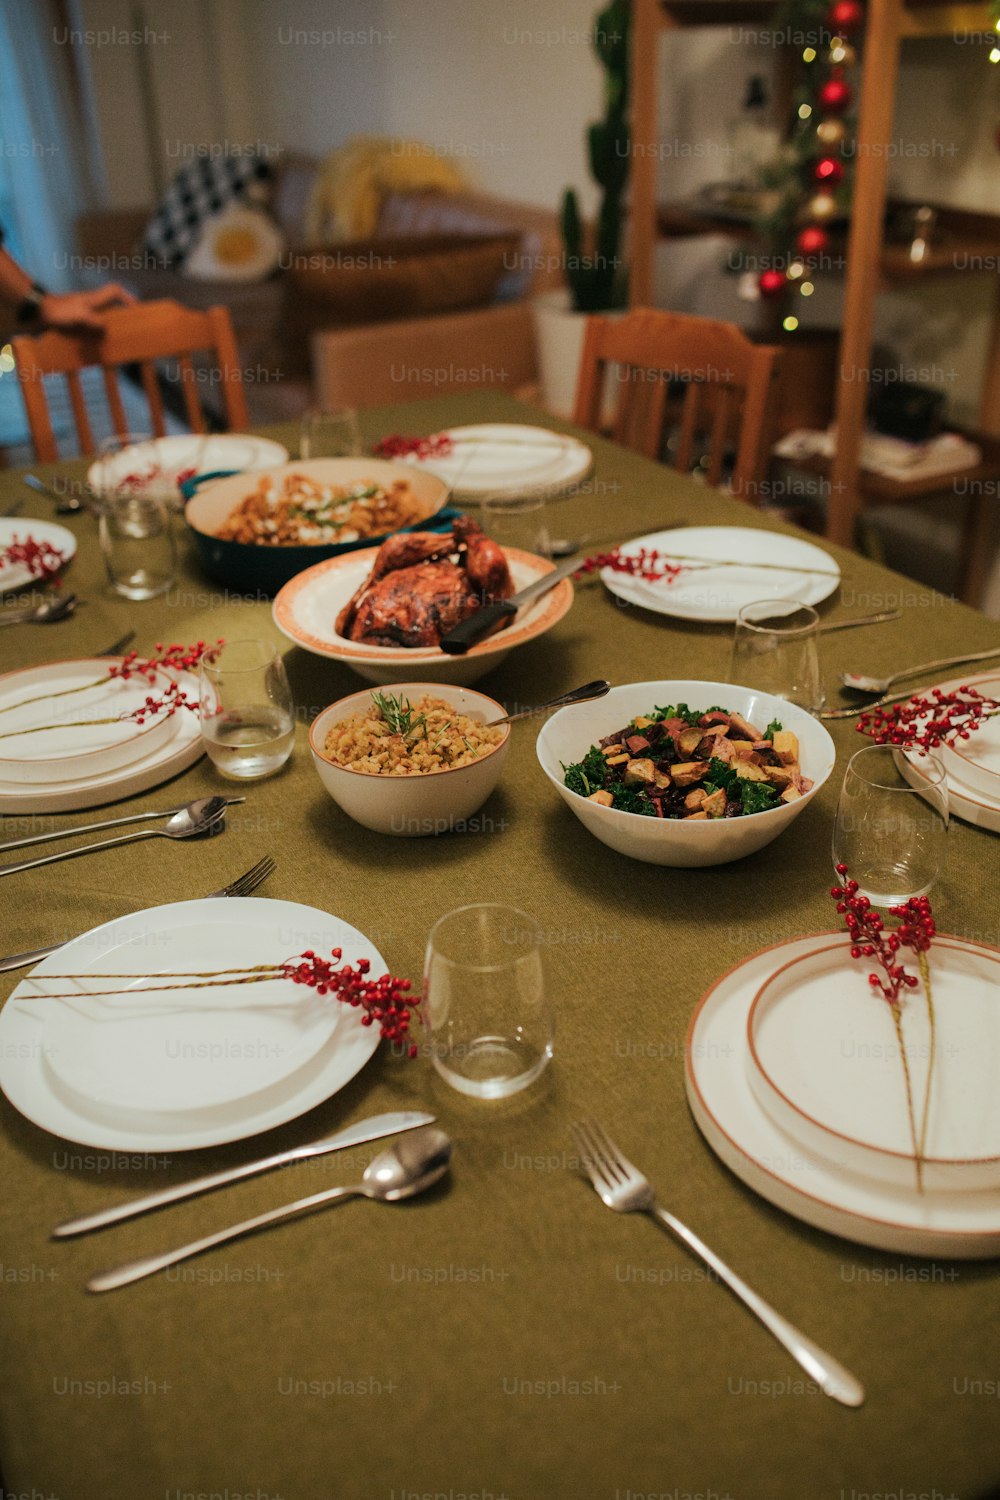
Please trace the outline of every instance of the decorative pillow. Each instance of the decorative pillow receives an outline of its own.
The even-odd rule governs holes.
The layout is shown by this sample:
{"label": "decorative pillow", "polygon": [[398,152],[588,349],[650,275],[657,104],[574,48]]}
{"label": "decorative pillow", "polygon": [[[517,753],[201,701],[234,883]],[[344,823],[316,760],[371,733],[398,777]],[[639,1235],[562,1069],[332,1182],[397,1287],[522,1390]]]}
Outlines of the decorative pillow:
{"label": "decorative pillow", "polygon": [[235,203],[203,223],[200,236],[183,263],[182,272],[185,276],[204,281],[247,282],[262,281],[277,268],[284,245],[284,238],[280,230],[263,210]]}
{"label": "decorative pillow", "polygon": [[240,155],[225,155],[218,157],[199,157],[182,167],[174,179],[145,231],[141,247],[165,265],[182,263],[199,238],[204,222],[235,201],[251,202],[266,193],[266,183],[273,173],[269,163],[254,153]]}

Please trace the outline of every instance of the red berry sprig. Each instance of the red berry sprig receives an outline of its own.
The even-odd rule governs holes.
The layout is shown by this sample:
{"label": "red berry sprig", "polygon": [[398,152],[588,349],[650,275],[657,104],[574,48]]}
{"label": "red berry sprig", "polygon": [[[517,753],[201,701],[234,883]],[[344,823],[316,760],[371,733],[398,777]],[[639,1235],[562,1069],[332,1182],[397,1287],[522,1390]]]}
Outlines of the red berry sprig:
{"label": "red berry sprig", "polygon": [[984,696],[970,686],[964,685],[949,694],[935,688],[928,696],[915,697],[901,704],[875,708],[860,715],[856,728],[878,744],[930,749],[966,740],[990,718],[1000,713],[1000,701]]}
{"label": "red berry sprig", "polygon": [[400,458],[411,455],[420,459],[447,456],[453,452],[454,446],[453,439],[445,432],[424,437],[395,434],[389,435],[378,441],[372,448],[373,456],[388,459]]}
{"label": "red berry sprig", "polygon": [[889,908],[890,914],[899,919],[897,928],[887,931],[882,917],[872,909],[869,898],[859,894],[858,882],[849,878],[846,864],[836,864],[836,871],[844,883],[831,887],[830,894],[836,902],[836,911],[843,916],[851,941],[852,959],[873,958],[882,970],[882,974],[871,972],[867,979],[873,989],[878,989],[891,1006],[897,1006],[904,990],[915,988],[919,983],[918,977],[908,973],[898,957],[901,948],[907,948],[919,955],[928,951],[936,931],[930,903],[926,896],[910,898],[906,903]]}
{"label": "red berry sprig", "polygon": [[33,579],[54,580],[66,561],[65,553],[48,541],[40,541],[29,535],[22,539],[15,535],[11,542],[0,548],[0,570],[6,567],[25,566]]}
{"label": "red berry sprig", "polygon": [[671,563],[667,557],[656,550],[643,548],[634,554],[626,555],[616,548],[609,552],[590,555],[581,564],[573,576],[586,576],[604,568],[638,577],[646,581],[673,583],[679,575],[691,569],[683,564]]}
{"label": "red berry sprig", "polygon": [[[360,959],[355,966],[334,967],[342,956],[342,950],[334,947],[328,960],[309,949],[281,965],[281,974],[295,983],[314,988],[320,996],[330,995],[355,1008],[363,1009],[361,1024],[367,1027],[378,1023],[382,1039],[403,1044],[408,1038],[411,1008],[420,1004],[420,997],[410,995],[412,981],[387,974],[376,980],[369,980],[370,960]],[[407,1056],[416,1057],[418,1048],[410,1042],[406,1047]]]}

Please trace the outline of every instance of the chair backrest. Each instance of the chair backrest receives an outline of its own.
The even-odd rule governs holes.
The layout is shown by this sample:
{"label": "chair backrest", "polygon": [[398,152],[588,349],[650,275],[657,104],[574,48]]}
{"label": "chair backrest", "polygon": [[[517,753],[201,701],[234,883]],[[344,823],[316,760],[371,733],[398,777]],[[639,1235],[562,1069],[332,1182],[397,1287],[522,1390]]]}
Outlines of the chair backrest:
{"label": "chair backrest", "polygon": [[[187,420],[193,432],[206,432],[206,422],[198,392],[206,380],[217,381],[221,389],[227,425],[231,430],[246,431],[249,421],[230,315],[224,306],[196,312],[168,299],[108,310],[103,333],[74,335],[53,330],[34,337],[21,334],[12,340],[17,375],[22,389],[33,444],[38,461],[51,462],[59,458],[45,387],[45,376],[62,375],[66,379],[81,455],[92,455],[96,447],[79,374],[86,368],[99,368],[115,434],[124,438],[137,424],[127,420],[119,383],[119,366],[138,365],[148,406],[151,430],[158,437],[166,433],[163,397],[158,383],[157,360],[175,360]],[[210,371],[192,361],[192,355],[210,354],[216,368]]]}
{"label": "chair backrest", "polygon": [[[719,485],[727,452],[737,453],[729,484],[735,496],[758,504],[770,450],[768,440],[777,398],[780,349],[752,343],[734,324],[642,307],[617,318],[597,315],[588,319],[577,387],[574,421],[590,430],[599,432],[609,370],[616,389],[611,437],[653,459],[662,459],[666,421],[673,415],[679,426],[672,464],[685,472],[704,451],[708,456],[707,481]],[[679,404],[669,398],[680,389]]]}

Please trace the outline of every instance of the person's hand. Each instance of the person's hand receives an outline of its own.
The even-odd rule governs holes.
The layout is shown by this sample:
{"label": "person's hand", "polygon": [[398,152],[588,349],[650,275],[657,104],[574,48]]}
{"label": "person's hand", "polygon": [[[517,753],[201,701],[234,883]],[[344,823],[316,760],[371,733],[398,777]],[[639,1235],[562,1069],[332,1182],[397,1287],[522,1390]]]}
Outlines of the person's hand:
{"label": "person's hand", "polygon": [[103,310],[112,307],[133,304],[136,298],[118,284],[109,283],[93,291],[45,295],[39,305],[40,321],[44,327],[68,331],[102,331],[105,325]]}

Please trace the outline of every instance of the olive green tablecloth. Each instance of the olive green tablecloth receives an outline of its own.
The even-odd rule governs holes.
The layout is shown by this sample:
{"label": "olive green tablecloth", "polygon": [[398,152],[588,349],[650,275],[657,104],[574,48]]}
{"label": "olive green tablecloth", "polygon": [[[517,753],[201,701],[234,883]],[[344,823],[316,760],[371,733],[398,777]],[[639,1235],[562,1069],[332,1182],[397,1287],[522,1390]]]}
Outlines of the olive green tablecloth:
{"label": "olive green tablecloth", "polygon": [[[505,899],[535,913],[545,927],[558,1030],[556,1057],[542,1084],[505,1105],[470,1102],[446,1090],[428,1064],[377,1057],[350,1086],[311,1113],[259,1139],[183,1157],[108,1157],[45,1134],[1,1100],[2,1462],[7,1489],[69,1500],[171,1500],[192,1494],[296,1500],[487,1496],[524,1500],[701,1496],[737,1500],[863,1500],[864,1495],[977,1497],[1000,1476],[997,1268],[872,1252],[806,1227],[753,1195],[720,1164],[694,1126],[684,1098],[683,1042],[690,1011],[715,977],[762,945],[831,926],[829,836],[844,760],[858,742],[852,723],[834,725],[839,764],[827,787],[779,842],[737,865],[688,872],[630,863],[593,840],[551,791],[534,759],[535,724],[518,724],[502,784],[471,834],[408,842],[369,834],[343,817],[322,791],[306,749],[307,720],[360,683],[347,669],[291,649],[286,657],[300,717],[296,754],[284,773],[253,786],[224,837],[191,846],[148,843],[0,881],[3,952],[29,948],[144,906],[207,893],[269,850],[279,865],[264,894],[331,910],[370,934],[395,972],[419,976],[426,933],[438,915],[470,900]],[[81,1287],[90,1271],[188,1239],[357,1174],[375,1147],[267,1176],[96,1236],[54,1245],[47,1237],[56,1221],[205,1171],[309,1140],[373,1111],[423,1105],[434,1110],[457,1143],[450,1187],[404,1207],[354,1203],[244,1241],[118,1293],[92,1298]],[[730,632],[623,609],[593,578],[558,628],[514,654],[481,685],[504,702],[530,702],[591,678],[726,677]],[[594,1111],[655,1181],[665,1201],[755,1286],[865,1380],[868,1405],[850,1412],[825,1399],[740,1305],[646,1219],[612,1216],[575,1174],[567,1120]],[[227,597],[184,557],[179,584],[164,600],[133,606],[106,592],[92,519],[79,519],[71,584],[88,603],[69,624],[0,633],[5,667],[101,649],[132,623],[144,650],[160,639],[276,634],[267,602]],[[831,696],[842,667],[890,668],[998,640],[995,623],[847,552],[841,594],[822,607],[827,618],[902,604],[901,622],[824,638],[824,673]],[[582,495],[553,504],[556,532],[687,521],[765,525],[755,513],[605,442],[595,442],[596,474]],[[997,940],[998,841],[958,822],[934,901],[940,926]],[[502,396],[471,395],[368,414],[366,437],[486,419],[538,420]],[[115,809],[163,806],[224,788],[205,761],[174,782]],[[12,473],[0,477],[0,507],[27,493]],[[26,515],[52,514],[29,496]]]}

